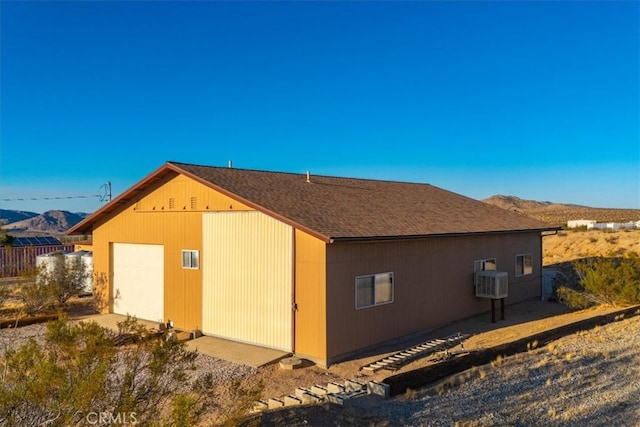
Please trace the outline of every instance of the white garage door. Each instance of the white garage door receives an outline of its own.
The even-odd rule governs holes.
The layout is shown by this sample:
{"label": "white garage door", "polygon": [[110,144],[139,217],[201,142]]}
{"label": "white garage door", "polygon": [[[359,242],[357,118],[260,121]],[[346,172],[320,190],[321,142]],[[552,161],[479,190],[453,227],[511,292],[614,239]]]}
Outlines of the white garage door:
{"label": "white garage door", "polygon": [[123,243],[113,243],[112,248],[113,272],[114,313],[134,316],[140,319],[155,321],[163,321],[164,277],[164,247],[160,245],[134,244]]}
{"label": "white garage door", "polygon": [[290,351],[292,346],[292,288],[293,236],[291,227],[259,212],[219,212],[203,214],[203,333]]}

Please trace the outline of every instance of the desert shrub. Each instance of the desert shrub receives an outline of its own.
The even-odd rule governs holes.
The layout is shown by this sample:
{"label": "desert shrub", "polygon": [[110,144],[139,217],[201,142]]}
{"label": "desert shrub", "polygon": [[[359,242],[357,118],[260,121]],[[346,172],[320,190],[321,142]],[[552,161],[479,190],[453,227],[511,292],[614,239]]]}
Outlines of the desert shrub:
{"label": "desert shrub", "polygon": [[33,275],[20,286],[19,297],[20,302],[22,303],[24,312],[29,315],[33,315],[51,307],[54,302],[54,296],[51,288],[47,282],[39,279],[40,276],[36,274],[35,277]]}
{"label": "desert shrub", "polygon": [[[198,378],[193,384],[189,393],[185,393],[173,400],[169,419],[161,425],[178,427],[197,425],[198,421],[206,425],[232,427],[239,426],[250,427],[259,425],[259,418],[247,416],[258,400],[262,398],[264,390],[264,381],[253,382],[250,378],[244,380],[238,379],[216,384],[213,374],[209,373]],[[225,396],[225,403],[220,402],[217,396]]]}
{"label": "desert shrub", "polygon": [[0,307],[2,307],[12,294],[10,287],[6,284],[0,284]]}
{"label": "desert shrub", "polygon": [[[40,344],[32,339],[18,348],[6,351],[0,372],[0,425],[12,426],[41,425],[61,426],[95,424],[99,413],[113,421],[146,425],[153,423],[160,425],[170,424],[171,416],[162,407],[173,407],[179,416],[192,405],[190,398],[181,392],[187,383],[186,371],[190,369],[197,354],[187,351],[183,343],[156,337],[133,319],[129,319],[122,324],[121,331],[130,338],[129,343],[121,347],[116,346],[113,333],[92,322],[72,323],[63,318],[47,325],[45,344]],[[197,420],[189,418],[194,424]]]}
{"label": "desert shrub", "polygon": [[61,254],[53,256],[52,266],[48,268],[44,265],[38,268],[38,280],[50,287],[53,295],[60,304],[64,304],[68,299],[81,293],[84,289],[86,279],[91,276],[86,265],[78,258],[68,258]]}
{"label": "desert shrub", "polygon": [[610,244],[615,244],[618,242],[619,238],[620,237],[616,235],[612,235],[612,236],[605,237],[605,241]]}
{"label": "desert shrub", "polygon": [[575,268],[580,278],[580,284],[586,297],[596,302],[615,305],[620,304],[635,304],[640,303],[640,259],[636,258],[592,258],[575,262]]}
{"label": "desert shrub", "polygon": [[627,251],[627,249],[623,247],[619,247],[618,249],[612,250],[608,252],[608,257],[612,258],[624,256]]}
{"label": "desert shrub", "polygon": [[416,390],[411,388],[407,388],[405,392],[405,398],[409,401],[415,401],[418,399],[419,395],[417,391]]}
{"label": "desert shrub", "polygon": [[[5,246],[11,246],[11,245],[15,239],[15,237],[8,234],[6,230],[2,228],[0,228],[0,245]],[[3,225],[0,221],[0,226]]]}
{"label": "desert shrub", "polygon": [[241,425],[247,414],[253,407],[257,401],[261,399],[264,389],[264,384],[261,379],[257,384],[250,384],[244,383],[237,378],[226,385],[226,392],[231,398],[232,404],[220,409],[220,415],[216,424],[222,425],[226,427],[231,427]]}
{"label": "desert shrub", "polygon": [[201,406],[198,405],[198,397],[194,395],[188,395],[184,394],[178,396],[173,400],[172,405],[170,419],[167,425],[175,427],[188,427],[196,425],[202,414]]}
{"label": "desert shrub", "polygon": [[109,301],[107,298],[108,283],[106,274],[101,272],[94,272],[92,282],[92,292],[90,298],[90,306],[95,312],[99,313],[109,306]]}
{"label": "desert shrub", "polygon": [[574,310],[580,310],[592,306],[594,303],[593,299],[591,299],[583,292],[581,292],[566,286],[559,286],[555,291],[558,299]]}

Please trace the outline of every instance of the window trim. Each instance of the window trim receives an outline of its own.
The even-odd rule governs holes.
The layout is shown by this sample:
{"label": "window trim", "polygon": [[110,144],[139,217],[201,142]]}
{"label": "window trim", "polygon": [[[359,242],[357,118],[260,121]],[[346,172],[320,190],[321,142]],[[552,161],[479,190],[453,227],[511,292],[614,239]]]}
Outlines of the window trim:
{"label": "window trim", "polygon": [[[479,259],[474,261],[474,273],[481,271],[497,271],[497,262],[496,258],[487,258],[483,259]],[[487,262],[492,262],[494,266],[494,268],[489,270],[485,268]],[[479,269],[476,268],[476,267],[478,263],[481,263]]]}
{"label": "window trim", "polygon": [[[393,303],[395,300],[395,288],[394,273],[390,271],[388,272],[378,273],[362,275],[356,276],[354,280],[354,294],[355,298],[354,305],[356,310],[360,310],[379,306]],[[361,306],[358,306],[358,279],[368,277],[374,277],[373,292],[373,304]],[[390,278],[391,292],[391,296],[390,300],[381,302],[376,302],[377,276],[384,276],[389,274]]]}
{"label": "window trim", "polygon": [[[520,254],[516,254],[515,259],[515,277],[521,277],[531,275],[533,274],[534,267],[533,264],[533,253],[522,253]],[[526,263],[526,259],[527,255],[530,259],[530,270],[531,271],[527,272]],[[518,258],[522,256],[522,272],[519,271]]]}
{"label": "window trim", "polygon": [[[199,250],[183,249],[181,252],[181,264],[183,269],[197,270],[200,268],[199,255]],[[189,261],[189,265],[185,265],[185,254],[190,253]],[[195,255],[195,264],[194,261],[194,253]]]}

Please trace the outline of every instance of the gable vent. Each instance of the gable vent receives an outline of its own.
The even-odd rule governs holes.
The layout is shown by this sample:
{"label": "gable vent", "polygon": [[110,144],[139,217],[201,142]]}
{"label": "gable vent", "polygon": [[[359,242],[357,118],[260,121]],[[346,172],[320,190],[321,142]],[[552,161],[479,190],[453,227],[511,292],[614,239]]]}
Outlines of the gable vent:
{"label": "gable vent", "polygon": [[191,197],[190,200],[190,208],[191,210],[195,210],[197,207],[197,198],[195,197]]}

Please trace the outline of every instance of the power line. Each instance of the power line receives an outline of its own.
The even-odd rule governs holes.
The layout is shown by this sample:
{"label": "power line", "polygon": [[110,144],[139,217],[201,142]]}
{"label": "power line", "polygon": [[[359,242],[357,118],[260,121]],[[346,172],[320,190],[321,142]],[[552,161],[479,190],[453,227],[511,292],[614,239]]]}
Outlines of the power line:
{"label": "power line", "polygon": [[102,195],[88,195],[86,196],[66,196],[44,197],[22,198],[4,198],[0,199],[2,201],[29,201],[46,200],[50,200],[73,199],[82,199],[96,197],[102,197]]}
{"label": "power line", "polygon": [[100,201],[102,202],[106,201],[107,203],[111,201],[112,196],[111,189],[111,183],[112,182],[108,181],[99,188],[100,194],[99,193]]}
{"label": "power line", "polygon": [[77,199],[86,199],[95,197],[99,198],[101,202],[110,202],[112,197],[111,190],[111,183],[107,182],[101,186],[99,190],[100,192],[99,194],[87,195],[65,196],[55,196],[23,198],[4,198],[0,199],[2,201],[27,201],[50,200]]}

